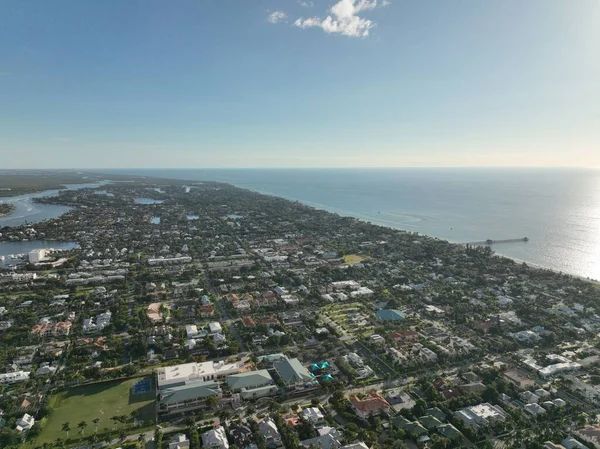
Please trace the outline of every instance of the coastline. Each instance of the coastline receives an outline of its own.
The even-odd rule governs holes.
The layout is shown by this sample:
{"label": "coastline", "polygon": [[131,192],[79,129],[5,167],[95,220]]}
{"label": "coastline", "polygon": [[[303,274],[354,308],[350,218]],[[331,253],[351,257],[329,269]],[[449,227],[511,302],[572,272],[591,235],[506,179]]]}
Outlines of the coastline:
{"label": "coastline", "polygon": [[[463,245],[467,242],[460,242],[427,234],[421,232],[387,224],[385,220],[380,221],[358,216],[350,211],[333,207],[329,207],[325,205],[277,194],[263,190],[254,189],[232,182],[225,183],[236,187],[264,195],[280,198],[293,202],[297,202],[316,209],[348,217],[374,225],[396,230],[413,233],[431,238],[442,240],[454,245]],[[493,250],[493,255],[512,260],[516,263],[526,265],[533,268],[550,271],[557,274],[569,276],[593,284],[600,285],[600,280],[587,277],[573,273],[562,271],[536,263],[503,254]]]}

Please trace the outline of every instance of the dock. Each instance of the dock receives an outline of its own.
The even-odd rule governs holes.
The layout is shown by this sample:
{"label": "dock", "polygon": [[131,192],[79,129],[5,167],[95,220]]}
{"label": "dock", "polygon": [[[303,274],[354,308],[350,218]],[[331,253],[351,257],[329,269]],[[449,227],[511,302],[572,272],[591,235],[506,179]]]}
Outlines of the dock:
{"label": "dock", "polygon": [[521,237],[523,238],[506,239],[500,240],[496,240],[488,239],[484,241],[470,242],[464,243],[464,245],[477,246],[488,246],[496,244],[513,243],[526,242],[530,241],[528,237]]}

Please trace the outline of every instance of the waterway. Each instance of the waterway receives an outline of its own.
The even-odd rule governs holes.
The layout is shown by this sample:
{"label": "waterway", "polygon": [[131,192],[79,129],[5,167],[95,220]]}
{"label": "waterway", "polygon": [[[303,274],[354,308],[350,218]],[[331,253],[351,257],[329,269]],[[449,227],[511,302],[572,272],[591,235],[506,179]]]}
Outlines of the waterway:
{"label": "waterway", "polygon": [[[0,242],[0,256],[4,256],[5,260],[0,260],[0,266],[5,266],[22,262],[23,260],[27,260],[29,252],[36,249],[70,250],[78,247],[79,245],[74,242],[70,242],[47,240],[31,240],[27,241],[7,242]],[[10,258],[11,255],[18,257],[15,258]]]}
{"label": "waterway", "polygon": [[[40,198],[57,196],[61,191],[57,189],[55,190],[49,190],[28,194],[11,197],[4,197],[0,199],[0,203],[7,203],[12,204],[16,207],[13,212],[5,216],[0,217],[0,228],[7,226],[18,226],[27,223],[34,223],[50,219],[54,219],[71,210],[71,208],[66,206],[36,203],[33,199]],[[70,184],[65,186],[67,190],[75,190],[85,188],[96,188],[108,183],[110,181],[103,181],[98,183],[78,184]]]}

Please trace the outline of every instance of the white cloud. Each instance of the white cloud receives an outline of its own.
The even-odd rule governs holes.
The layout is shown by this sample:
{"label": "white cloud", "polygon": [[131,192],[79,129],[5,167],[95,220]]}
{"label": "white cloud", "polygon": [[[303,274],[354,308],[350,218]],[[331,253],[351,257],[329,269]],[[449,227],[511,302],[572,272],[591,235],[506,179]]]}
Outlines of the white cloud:
{"label": "white cloud", "polygon": [[287,17],[288,17],[286,13],[282,11],[275,11],[268,16],[268,21],[273,24],[278,23],[284,21],[286,21]]}
{"label": "white cloud", "polygon": [[391,4],[391,0],[382,0],[382,5],[380,6],[384,7],[387,6]]}
{"label": "white cloud", "polygon": [[[307,18],[300,18],[295,21],[294,25],[303,29],[313,27],[317,27],[328,33],[337,33],[348,36],[357,37],[364,37],[369,35],[369,31],[375,26],[375,23],[358,15],[362,11],[371,10],[377,7],[378,0],[340,0],[329,9],[330,14],[323,20],[317,17]],[[383,0],[382,6],[389,4],[389,0]]]}
{"label": "white cloud", "polygon": [[[307,1],[301,0],[298,2],[300,6],[305,7],[312,7],[314,6],[314,2],[311,0]],[[389,0],[385,0],[387,1]]]}

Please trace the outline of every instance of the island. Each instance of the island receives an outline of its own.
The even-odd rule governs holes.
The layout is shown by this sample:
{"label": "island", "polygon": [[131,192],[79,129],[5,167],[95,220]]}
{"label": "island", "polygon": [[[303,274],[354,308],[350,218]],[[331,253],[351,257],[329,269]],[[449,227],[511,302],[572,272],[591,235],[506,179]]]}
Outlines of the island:
{"label": "island", "polygon": [[9,203],[0,203],[0,217],[10,215],[15,210],[15,206],[13,204]]}
{"label": "island", "polygon": [[57,196],[35,199],[41,203],[70,206],[60,218],[1,229],[0,244],[35,239],[77,243],[59,252],[31,252],[25,260],[0,269],[0,407],[5,425],[0,431],[0,447],[151,447],[328,449],[476,448],[593,447],[600,433],[596,418],[600,404],[600,288],[596,283],[496,256],[489,246],[459,245],[413,233],[379,226],[222,183],[135,178],[134,182],[111,182],[96,188],[61,190]]}

